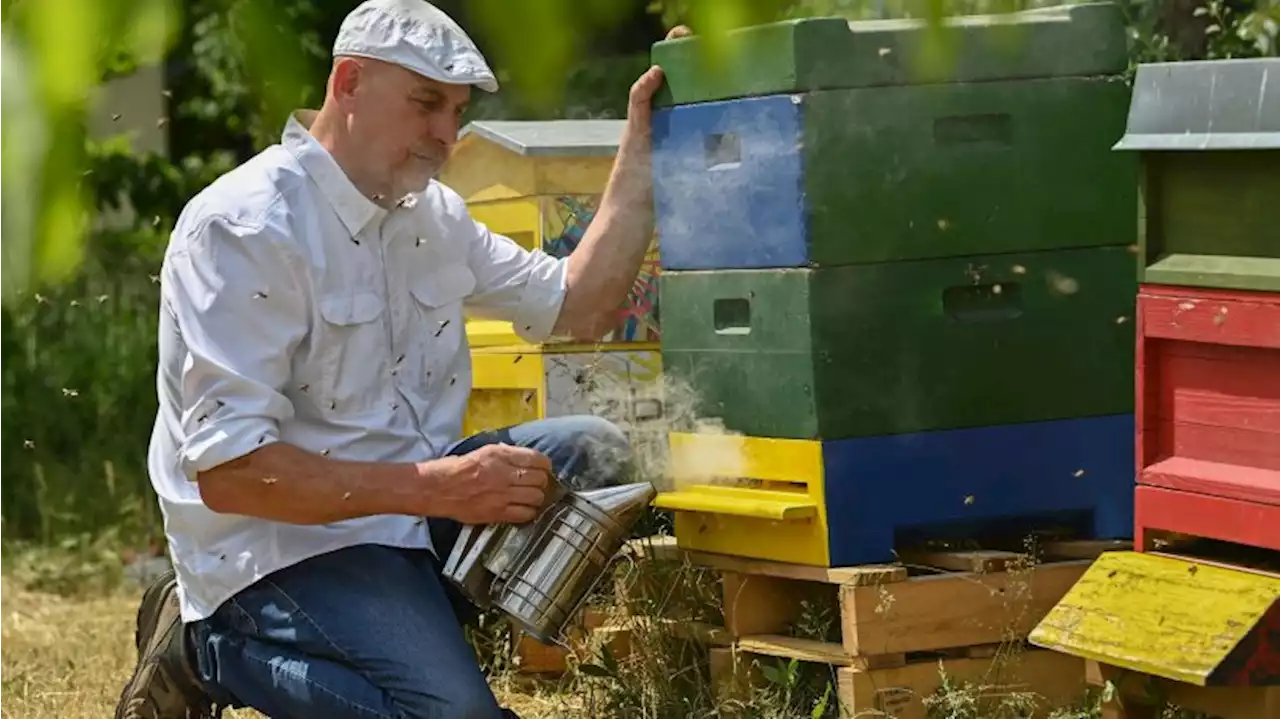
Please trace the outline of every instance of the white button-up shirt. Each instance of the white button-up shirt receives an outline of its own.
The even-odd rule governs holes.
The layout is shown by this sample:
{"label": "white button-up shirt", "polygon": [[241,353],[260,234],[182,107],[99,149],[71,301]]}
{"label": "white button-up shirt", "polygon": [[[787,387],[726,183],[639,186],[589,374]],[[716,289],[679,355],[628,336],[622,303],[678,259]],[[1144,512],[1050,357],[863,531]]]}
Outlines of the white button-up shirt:
{"label": "white button-up shirt", "polygon": [[436,457],[459,438],[471,386],[470,359],[464,328],[464,304],[469,315],[508,320],[528,342],[549,337],[564,298],[566,261],[524,249],[473,220],[459,195],[436,182],[387,211],[362,195],[304,125],[313,114],[291,116],[281,140],[193,197],[178,219],[162,266],[157,413],[148,460],[178,578],[184,621],[208,617],[223,601],[263,576],[312,556],[359,543],[428,548],[431,539],[421,518],[383,515],[308,527],[210,511],[201,501],[195,475],[277,440],[335,459],[395,462],[422,461]]}

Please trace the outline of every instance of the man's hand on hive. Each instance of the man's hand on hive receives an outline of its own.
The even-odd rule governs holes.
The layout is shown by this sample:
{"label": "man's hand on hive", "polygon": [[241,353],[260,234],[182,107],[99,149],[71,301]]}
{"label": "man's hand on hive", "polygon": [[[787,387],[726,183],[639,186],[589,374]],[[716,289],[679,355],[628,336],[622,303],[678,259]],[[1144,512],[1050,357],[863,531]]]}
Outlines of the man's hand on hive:
{"label": "man's hand on hive", "polygon": [[[639,120],[647,126],[650,114],[651,103],[653,96],[661,86],[664,79],[663,73],[660,67],[653,65],[630,87],[628,117],[634,120]],[[677,25],[668,32],[664,39],[669,40],[691,36],[692,32],[687,26]]]}

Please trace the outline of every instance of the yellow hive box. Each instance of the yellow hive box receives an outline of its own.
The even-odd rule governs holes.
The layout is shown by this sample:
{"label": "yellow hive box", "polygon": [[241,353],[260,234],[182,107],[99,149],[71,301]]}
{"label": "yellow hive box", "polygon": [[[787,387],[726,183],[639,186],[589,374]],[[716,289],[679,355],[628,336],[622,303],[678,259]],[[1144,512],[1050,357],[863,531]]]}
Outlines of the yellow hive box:
{"label": "yellow hive box", "polygon": [[508,345],[472,347],[473,387],[463,429],[465,435],[538,419],[580,414],[596,415],[614,422],[625,432],[639,460],[640,469],[649,477],[665,471],[667,449],[666,424],[662,394],[662,366],[657,343],[616,343],[609,345]]}
{"label": "yellow hive box", "polygon": [[[526,249],[539,249],[558,257],[568,256],[578,245],[597,208],[612,169],[624,122],[620,120],[556,120],[552,121],[481,121],[469,123],[460,133],[460,139],[439,180],[463,196],[473,217],[494,232],[507,236]],[[619,311],[618,326],[602,340],[606,342],[647,342],[659,339],[657,315],[658,252],[655,237],[629,297]],[[468,334],[474,347],[521,342],[508,327],[468,321]]]}

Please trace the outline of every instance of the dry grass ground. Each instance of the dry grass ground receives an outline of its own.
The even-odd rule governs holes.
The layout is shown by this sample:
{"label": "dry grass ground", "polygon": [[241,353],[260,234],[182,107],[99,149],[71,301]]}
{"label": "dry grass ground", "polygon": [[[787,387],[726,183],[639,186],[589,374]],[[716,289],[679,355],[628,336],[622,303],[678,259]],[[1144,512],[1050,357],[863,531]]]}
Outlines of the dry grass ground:
{"label": "dry grass ground", "polygon": [[[70,596],[30,589],[25,583],[6,574],[0,581],[0,610],[2,614],[2,695],[0,699],[0,717],[7,719],[100,719],[111,716],[119,692],[133,668],[136,657],[133,646],[134,617],[141,590],[119,588]],[[513,680],[504,675],[493,682],[502,700],[525,718],[562,716],[573,711],[572,703],[549,688],[538,691],[518,691]],[[262,715],[250,710],[227,711],[224,716],[239,719],[259,719]]]}
{"label": "dry grass ground", "polygon": [[[0,579],[0,610],[2,621],[0,719],[85,719],[111,716],[119,692],[136,662],[132,636],[140,588],[119,576],[120,558],[87,546],[71,552],[6,553]],[[648,719],[737,716],[746,719],[826,719],[835,715],[834,705],[815,709],[815,703],[828,681],[821,664],[802,664],[804,672],[730,705],[711,697],[705,650],[695,641],[675,635],[664,624],[643,622],[633,627],[625,658],[593,651],[570,664],[580,668],[555,681],[532,682],[513,671],[506,653],[490,648],[503,646],[501,629],[479,644],[490,659],[491,683],[501,702],[526,719],[618,716]],[[701,622],[718,592],[705,576],[686,566],[649,564],[628,577],[623,566],[624,596],[633,597],[625,606],[632,617],[682,616]],[[1009,719],[1022,713],[1012,706],[979,708],[974,694],[960,687],[943,692],[930,713],[930,719]],[[1097,708],[1055,711],[1052,719],[1097,719]],[[234,719],[261,718],[250,709],[225,712]]]}

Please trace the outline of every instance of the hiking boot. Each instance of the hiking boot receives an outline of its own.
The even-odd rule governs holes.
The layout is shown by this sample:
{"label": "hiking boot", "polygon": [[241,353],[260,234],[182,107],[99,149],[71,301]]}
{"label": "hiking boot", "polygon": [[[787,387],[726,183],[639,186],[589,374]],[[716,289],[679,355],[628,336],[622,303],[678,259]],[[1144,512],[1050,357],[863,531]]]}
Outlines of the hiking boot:
{"label": "hiking boot", "polygon": [[211,701],[202,688],[195,674],[180,615],[174,570],[170,569],[156,578],[143,595],[138,612],[135,637],[138,659],[134,674],[123,689],[115,715],[116,719],[202,719],[216,716]]}

